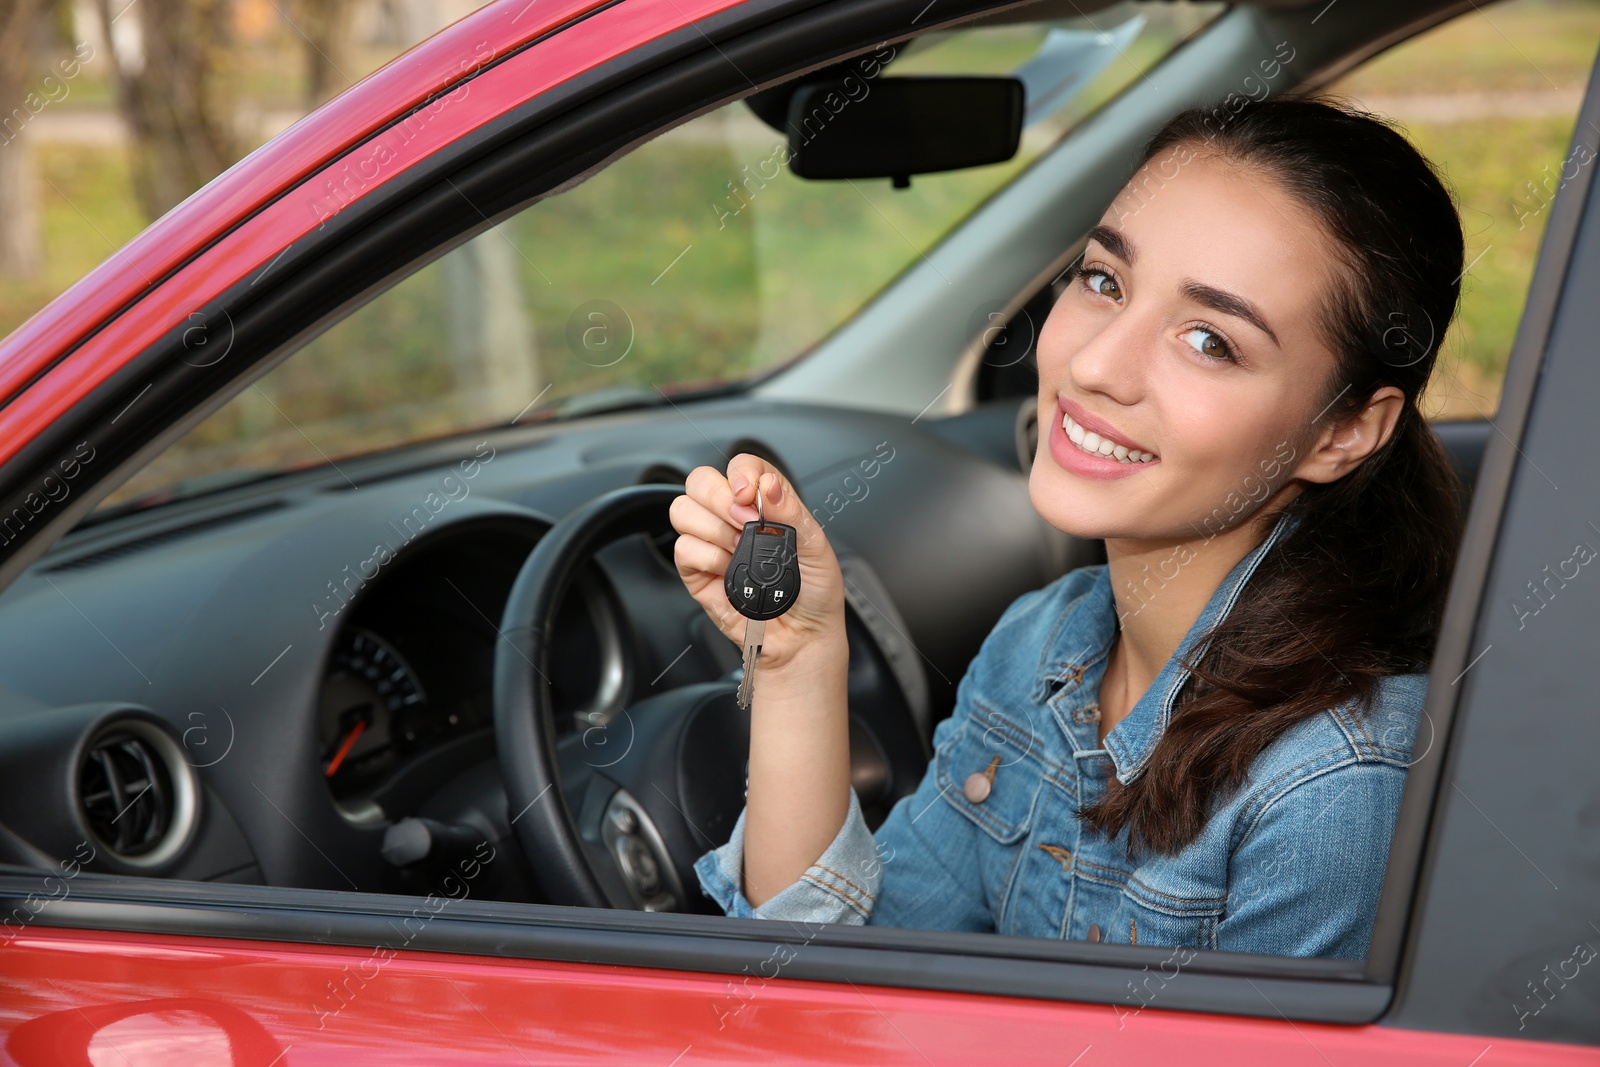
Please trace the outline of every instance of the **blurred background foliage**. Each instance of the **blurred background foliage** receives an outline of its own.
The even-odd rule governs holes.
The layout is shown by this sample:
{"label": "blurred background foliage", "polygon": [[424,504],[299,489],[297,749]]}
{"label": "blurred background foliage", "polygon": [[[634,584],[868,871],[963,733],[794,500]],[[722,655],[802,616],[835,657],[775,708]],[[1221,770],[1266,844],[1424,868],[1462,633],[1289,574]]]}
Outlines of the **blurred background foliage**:
{"label": "blurred background foliage", "polygon": [[[537,204],[406,279],[338,324],[207,420],[121,490],[108,504],[181,480],[306,464],[524,415],[597,406],[747,374],[801,356],[1090,112],[1145,72],[1223,7],[1220,3],[1127,3],[1084,22],[1104,30],[1140,18],[1139,35],[1069,103],[1028,130],[1019,156],[1002,165],[917,178],[907,191],[879,182],[802,182],[776,163],[780,137],[735,103],[660,136],[576,188]],[[183,198],[297,118],[474,7],[470,0],[0,0],[0,335],[5,334]],[[1491,416],[1600,35],[1600,0],[1506,0],[1465,15],[1364,65],[1329,89],[1395,120],[1439,166],[1462,206],[1469,257],[1461,315],[1448,335],[1428,410],[1438,418]],[[895,73],[1010,73],[1039,48],[1046,26],[938,33],[898,47]]]}
{"label": "blurred background foliage", "polygon": [[1448,331],[1424,410],[1436,418],[1487,418],[1498,408],[1501,381],[1526,299],[1550,204],[1564,177],[1571,178],[1579,161],[1568,157],[1578,113],[1600,42],[1600,3],[1509,0],[1481,8],[1386,52],[1330,86],[1328,90],[1392,119],[1437,166],[1455,195],[1462,218],[1468,263],[1457,320]]}
{"label": "blurred background foliage", "polygon": [[460,0],[0,0],[0,335],[4,335],[178,202],[311,109],[477,5]]}

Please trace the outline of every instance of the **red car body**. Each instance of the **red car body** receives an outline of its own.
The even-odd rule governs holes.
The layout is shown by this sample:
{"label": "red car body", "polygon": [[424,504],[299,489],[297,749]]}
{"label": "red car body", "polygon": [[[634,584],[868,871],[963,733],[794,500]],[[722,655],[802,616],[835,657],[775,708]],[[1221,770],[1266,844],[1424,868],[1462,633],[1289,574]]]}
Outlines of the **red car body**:
{"label": "red car body", "polygon": [[1191,1064],[1201,1067],[1279,1067],[1290,1063],[1422,1067],[1594,1064],[1600,1057],[1593,1049],[1400,1030],[1383,1026],[1349,1027],[1119,1007],[764,978],[405,952],[389,957],[367,950],[40,929],[28,932],[6,949],[8,985],[25,980],[33,992],[8,996],[4,1025],[12,1031],[6,1050],[18,1065],[80,1063],[91,1034],[121,1017],[147,1016],[140,1046],[129,1042],[121,1054],[131,1066],[213,1062],[192,1057],[217,1030],[226,1035],[234,1066],[292,1065],[405,1064],[788,1064],[851,1063],[913,1067],[929,1064]]}

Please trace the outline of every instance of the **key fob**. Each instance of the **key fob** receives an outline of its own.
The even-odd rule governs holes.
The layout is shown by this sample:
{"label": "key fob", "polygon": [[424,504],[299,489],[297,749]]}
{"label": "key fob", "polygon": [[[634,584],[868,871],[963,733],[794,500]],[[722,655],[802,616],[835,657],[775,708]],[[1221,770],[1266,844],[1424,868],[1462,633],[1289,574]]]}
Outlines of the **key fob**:
{"label": "key fob", "polygon": [[746,618],[754,620],[769,620],[785,613],[798,596],[800,585],[796,528],[781,523],[752,521],[745,524],[725,577],[725,591],[731,604]]}

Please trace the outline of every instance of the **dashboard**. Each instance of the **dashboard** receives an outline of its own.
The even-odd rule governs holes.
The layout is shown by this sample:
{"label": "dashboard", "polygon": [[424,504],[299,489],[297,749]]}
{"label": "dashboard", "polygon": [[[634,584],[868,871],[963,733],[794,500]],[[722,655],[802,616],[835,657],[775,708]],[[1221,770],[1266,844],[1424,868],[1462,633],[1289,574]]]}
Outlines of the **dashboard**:
{"label": "dashboard", "polygon": [[[597,495],[628,484],[681,482],[689,470],[747,450],[784,468],[833,543],[849,580],[854,779],[880,819],[889,801],[916,786],[934,724],[953,707],[956,684],[994,621],[1012,600],[1093,556],[1036,516],[1017,457],[1017,402],[994,403],[953,419],[914,424],[897,415],[729,399],[673,408],[600,415],[565,424],[504,427],[295,473],[80,526],[0,595],[0,863],[38,867],[87,848],[100,870],[160,876],[391,893],[408,885],[384,855],[385,832],[403,817],[445,812],[458,801],[493,813],[488,822],[506,832],[494,746],[494,657],[513,647],[502,632],[504,605],[525,559],[554,522]],[[736,677],[738,652],[686,593],[672,563],[673,534],[662,515],[662,531],[625,538],[598,552],[567,593],[539,670],[550,686],[559,738],[600,738],[634,703],[667,689]],[[898,726],[874,695],[893,690]]]}
{"label": "dashboard", "polygon": [[[326,662],[318,695],[319,765],[341,812],[353,821],[379,823],[387,817],[380,799],[404,793],[408,777],[463,740],[493,729],[492,669],[499,624],[510,587],[545,527],[533,521],[524,524],[470,523],[429,540],[419,551],[395,563],[342,621]],[[592,569],[565,598],[544,672],[551,688],[558,734],[608,722],[624,707],[626,670],[622,613],[604,576]]]}

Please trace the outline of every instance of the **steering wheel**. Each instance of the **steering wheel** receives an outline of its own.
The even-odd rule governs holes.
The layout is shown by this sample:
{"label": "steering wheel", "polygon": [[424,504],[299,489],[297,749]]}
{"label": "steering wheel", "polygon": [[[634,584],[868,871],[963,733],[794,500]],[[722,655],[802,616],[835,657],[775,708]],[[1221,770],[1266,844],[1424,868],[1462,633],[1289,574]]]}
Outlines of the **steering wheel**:
{"label": "steering wheel", "polygon": [[[634,533],[662,531],[671,500],[683,492],[681,485],[643,485],[612,491],[584,505],[547,531],[530,554],[511,589],[501,624],[503,640],[497,644],[493,686],[496,742],[511,824],[548,902],[585,906],[680,910],[688,900],[682,889],[691,873],[673,859],[694,850],[692,841],[667,842],[666,835],[693,835],[695,822],[709,820],[698,832],[708,838],[716,834],[730,805],[736,819],[742,784],[742,760],[730,762],[741,742],[747,747],[748,733],[718,691],[733,692],[729,683],[685,687],[654,696],[621,712],[617,720],[582,731],[579,745],[558,746],[547,665],[557,611],[580,571],[599,548]],[[687,785],[710,789],[697,813],[681,813],[677,821],[660,818],[662,809]],[[721,746],[683,745],[682,730],[702,713],[712,720],[713,732],[728,738]],[[670,765],[679,754],[697,765],[687,774]],[[608,752],[603,760],[581,758],[596,746]],[[624,757],[612,761],[609,750],[625,746]],[[602,745],[585,746],[602,730]]]}

